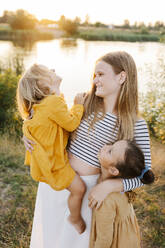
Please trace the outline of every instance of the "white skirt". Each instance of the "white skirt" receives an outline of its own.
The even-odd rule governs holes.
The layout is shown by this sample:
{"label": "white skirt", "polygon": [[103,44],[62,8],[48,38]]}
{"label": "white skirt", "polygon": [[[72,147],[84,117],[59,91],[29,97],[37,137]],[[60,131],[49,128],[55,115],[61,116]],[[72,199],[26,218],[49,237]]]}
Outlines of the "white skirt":
{"label": "white skirt", "polygon": [[44,183],[39,183],[36,201],[33,223],[32,231],[30,248],[88,248],[90,231],[91,223],[91,216],[92,212],[88,205],[88,194],[90,189],[96,184],[99,174],[97,175],[81,176],[82,180],[85,182],[87,190],[83,200],[81,212],[83,218],[86,223],[86,230],[83,234],[79,235],[72,225],[67,220],[69,213],[67,202],[69,194],[69,191],[65,190],[61,191],[57,191],[53,190],[50,186]]}

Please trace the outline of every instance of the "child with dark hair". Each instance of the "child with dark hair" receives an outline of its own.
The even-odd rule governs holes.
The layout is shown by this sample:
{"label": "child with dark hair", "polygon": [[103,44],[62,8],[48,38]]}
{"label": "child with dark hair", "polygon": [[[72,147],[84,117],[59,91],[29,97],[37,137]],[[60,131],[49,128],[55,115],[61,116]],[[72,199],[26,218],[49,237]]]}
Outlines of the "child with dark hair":
{"label": "child with dark hair", "polygon": [[[94,208],[93,211],[91,232],[89,248],[140,248],[140,236],[139,229],[136,217],[133,208],[132,204],[130,203],[126,193],[122,194],[118,193],[110,193],[103,203],[99,209]],[[143,153],[140,149],[134,142],[126,140],[121,140],[111,145],[105,145],[100,151],[98,155],[99,161],[101,165],[101,174],[99,180],[99,182],[103,181],[110,178],[130,178],[139,177],[143,184],[149,184],[154,182],[154,175],[152,171],[147,168],[145,168],[144,157]],[[88,206],[93,207],[94,202],[90,201]]]}

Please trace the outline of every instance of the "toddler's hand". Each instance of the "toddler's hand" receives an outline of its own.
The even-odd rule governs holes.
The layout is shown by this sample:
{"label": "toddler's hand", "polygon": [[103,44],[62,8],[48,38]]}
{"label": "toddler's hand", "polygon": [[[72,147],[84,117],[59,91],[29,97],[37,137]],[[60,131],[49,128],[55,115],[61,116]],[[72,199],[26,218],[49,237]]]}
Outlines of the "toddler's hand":
{"label": "toddler's hand", "polygon": [[33,146],[35,143],[27,138],[26,136],[23,136],[22,140],[27,151],[28,150],[30,152],[32,152],[33,148],[34,150]]}
{"label": "toddler's hand", "polygon": [[74,100],[74,104],[82,104],[83,105],[85,101],[87,94],[85,93],[79,93],[75,96]]}

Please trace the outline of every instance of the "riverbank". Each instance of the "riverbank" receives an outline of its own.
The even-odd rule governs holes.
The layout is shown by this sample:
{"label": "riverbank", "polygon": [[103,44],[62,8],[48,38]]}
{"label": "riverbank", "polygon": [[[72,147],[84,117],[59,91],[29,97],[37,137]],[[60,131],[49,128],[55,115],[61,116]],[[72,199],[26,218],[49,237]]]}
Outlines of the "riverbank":
{"label": "riverbank", "polygon": [[52,33],[48,32],[41,32],[38,30],[19,30],[5,29],[1,30],[0,28],[0,40],[13,41],[33,41],[31,42],[42,40],[49,40],[54,39],[54,37]]}
{"label": "riverbank", "polygon": [[149,31],[145,29],[115,29],[95,27],[79,27],[77,33],[73,35],[69,35],[64,32],[64,31],[57,28],[50,28],[42,26],[38,26],[37,29],[33,30],[14,30],[10,29],[10,27],[1,28],[1,24],[0,26],[0,40],[11,40],[13,41],[18,40],[33,41],[44,40],[48,40],[65,37],[74,38],[80,38],[80,39],[96,41],[98,40],[103,41],[115,41],[138,42],[148,42],[146,41],[160,42],[165,40],[165,36],[163,35],[159,32],[153,31]]}
{"label": "riverbank", "polygon": [[[7,247],[27,248],[29,247],[30,235],[31,231],[33,214],[37,187],[37,183],[32,180],[29,174],[29,168],[23,165],[24,157],[24,148],[21,142],[16,142],[6,135],[0,137],[0,143],[4,145],[0,147],[0,196],[1,194],[0,203],[0,247],[9,248]],[[153,167],[158,179],[152,186],[146,186],[139,190],[137,198],[134,205],[141,229],[142,235],[143,248],[153,247],[156,248],[163,248],[165,244],[164,242],[165,228],[164,224],[165,222],[165,190],[164,186],[165,182],[165,160],[164,156],[165,150],[165,146],[154,140],[152,140],[152,153]]]}

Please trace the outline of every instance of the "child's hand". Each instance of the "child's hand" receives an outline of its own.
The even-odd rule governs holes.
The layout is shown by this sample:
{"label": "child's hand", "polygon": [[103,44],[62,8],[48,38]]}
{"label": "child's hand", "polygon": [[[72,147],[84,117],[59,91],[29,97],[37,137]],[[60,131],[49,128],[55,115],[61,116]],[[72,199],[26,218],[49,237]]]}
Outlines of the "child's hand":
{"label": "child's hand", "polygon": [[74,100],[74,104],[82,104],[83,105],[85,101],[87,94],[85,93],[79,93],[75,96]]}
{"label": "child's hand", "polygon": [[24,143],[24,145],[27,151],[28,150],[30,152],[32,152],[33,148],[34,149],[32,145],[36,144],[32,141],[26,138],[28,137],[24,136],[23,136],[22,140]]}

